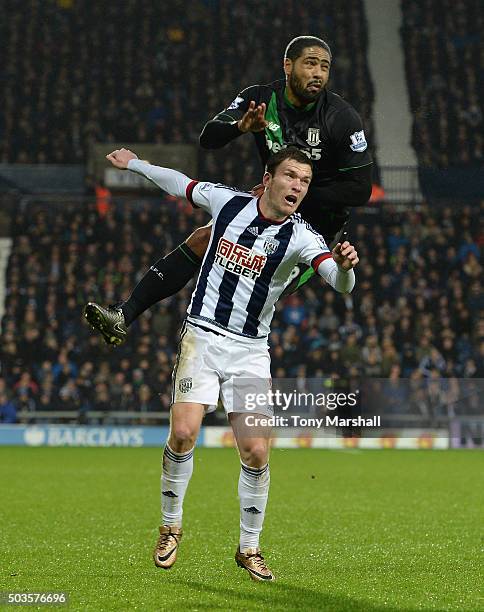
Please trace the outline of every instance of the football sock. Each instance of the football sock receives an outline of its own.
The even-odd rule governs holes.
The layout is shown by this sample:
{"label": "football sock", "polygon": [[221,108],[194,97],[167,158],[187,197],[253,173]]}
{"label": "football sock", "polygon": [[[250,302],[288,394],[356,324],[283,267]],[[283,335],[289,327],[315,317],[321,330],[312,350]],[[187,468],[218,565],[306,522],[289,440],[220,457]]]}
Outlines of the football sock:
{"label": "football sock", "polygon": [[176,293],[185,286],[192,277],[197,273],[202,260],[183,242],[174,250],[151,266],[135,287],[131,295],[121,306],[125,320],[128,326],[146,310],[155,303]]}
{"label": "football sock", "polygon": [[270,473],[268,464],[261,468],[253,468],[241,463],[241,467],[238,486],[238,491],[240,503],[240,549],[242,552],[248,548],[257,548],[259,545],[259,537],[262,530],[268,496],[270,480]]}
{"label": "football sock", "polygon": [[161,485],[161,498],[162,524],[168,526],[182,526],[183,501],[193,470],[193,449],[185,453],[176,453],[171,449],[167,443],[164,450]]}

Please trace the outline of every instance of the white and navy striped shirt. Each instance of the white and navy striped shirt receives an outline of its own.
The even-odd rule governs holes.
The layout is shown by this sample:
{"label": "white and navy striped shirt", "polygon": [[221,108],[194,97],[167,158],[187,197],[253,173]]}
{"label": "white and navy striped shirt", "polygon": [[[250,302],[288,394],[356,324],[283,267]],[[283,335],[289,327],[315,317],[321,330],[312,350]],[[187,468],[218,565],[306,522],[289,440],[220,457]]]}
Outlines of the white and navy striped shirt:
{"label": "white and navy striped shirt", "polygon": [[258,199],[246,193],[235,191],[222,185],[204,182],[191,182],[187,189],[187,197],[193,204],[206,210],[213,216],[212,234],[188,311],[188,319],[223,331],[254,338],[268,335],[275,305],[282,292],[295,265],[300,262],[314,266],[316,270],[321,262],[331,255],[322,237],[318,234],[296,213],[279,223],[265,219],[259,210]]}
{"label": "white and navy striped shirt", "polygon": [[297,212],[280,223],[264,218],[259,209],[257,198],[220,184],[194,181],[176,171],[151,165],[137,160],[131,160],[128,165],[129,169],[145,176],[169,193],[179,196],[183,195],[195,206],[206,210],[213,218],[212,233],[188,310],[188,321],[227,335],[260,338],[268,336],[276,302],[288,281],[289,275],[297,263],[309,264],[334,287],[340,291],[351,291],[354,281],[354,275],[345,273],[338,269],[324,240]]}

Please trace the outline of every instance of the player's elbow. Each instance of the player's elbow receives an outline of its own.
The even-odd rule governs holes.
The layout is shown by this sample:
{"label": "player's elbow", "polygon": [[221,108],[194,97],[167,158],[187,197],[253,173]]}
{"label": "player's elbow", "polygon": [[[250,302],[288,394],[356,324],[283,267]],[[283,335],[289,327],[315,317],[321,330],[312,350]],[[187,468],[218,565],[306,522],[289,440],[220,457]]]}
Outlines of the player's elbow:
{"label": "player's elbow", "polygon": [[336,291],[340,293],[342,296],[346,296],[351,294],[353,290],[353,287],[349,289],[340,289],[336,288]]}
{"label": "player's elbow", "polygon": [[367,204],[371,196],[372,190],[372,185],[371,181],[368,181],[363,184],[361,188],[361,206],[362,206]]}
{"label": "player's elbow", "polygon": [[345,198],[344,198],[346,206],[355,207],[364,206],[367,204],[372,192],[372,164],[360,168],[356,168],[344,173],[341,178],[346,185],[345,194]]}
{"label": "player's elbow", "polygon": [[209,121],[204,127],[199,137],[199,143],[202,148],[207,149],[215,149],[220,148],[221,145],[213,138],[213,127]]}
{"label": "player's elbow", "polygon": [[354,183],[350,200],[347,205],[353,207],[358,207],[365,206],[368,202],[371,195],[372,187],[371,181],[358,181]]}

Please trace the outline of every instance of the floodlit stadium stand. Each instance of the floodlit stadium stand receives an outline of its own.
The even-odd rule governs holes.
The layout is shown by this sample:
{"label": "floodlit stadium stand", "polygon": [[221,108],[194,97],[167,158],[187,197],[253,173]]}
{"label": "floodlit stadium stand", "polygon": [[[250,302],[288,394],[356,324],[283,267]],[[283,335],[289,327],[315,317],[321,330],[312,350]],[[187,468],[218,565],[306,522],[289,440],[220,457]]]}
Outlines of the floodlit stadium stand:
{"label": "floodlit stadium stand", "polygon": [[482,4],[479,0],[424,0],[417,2],[413,0],[402,0],[403,20],[402,37],[406,60],[407,81],[414,119],[413,142],[421,165],[443,167],[483,164],[483,122],[484,92],[478,81],[479,72],[484,68],[484,58],[480,42],[484,24]]}
{"label": "floodlit stadium stand", "polygon": [[[142,3],[130,1],[115,3],[103,2],[83,3],[39,2],[31,0],[27,11],[22,4],[7,1],[10,16],[0,24],[0,36],[6,49],[6,59],[0,67],[2,83],[3,111],[0,120],[0,163],[84,163],[92,142],[197,143],[199,134],[205,122],[233,100],[240,89],[252,84],[269,82],[283,77],[282,62],[285,46],[294,37],[305,33],[323,37],[331,45],[334,59],[330,88],[348,100],[361,113],[370,144],[372,127],[371,108],[373,92],[366,59],[366,30],[362,0],[353,0],[343,3],[287,0],[284,4],[284,14],[278,15],[279,3],[275,0],[260,3],[253,0],[235,4],[203,1]],[[222,172],[226,183],[247,186],[258,176],[260,168],[249,137],[237,142],[237,156],[209,153],[201,159],[200,173],[206,179],[219,179]]]}

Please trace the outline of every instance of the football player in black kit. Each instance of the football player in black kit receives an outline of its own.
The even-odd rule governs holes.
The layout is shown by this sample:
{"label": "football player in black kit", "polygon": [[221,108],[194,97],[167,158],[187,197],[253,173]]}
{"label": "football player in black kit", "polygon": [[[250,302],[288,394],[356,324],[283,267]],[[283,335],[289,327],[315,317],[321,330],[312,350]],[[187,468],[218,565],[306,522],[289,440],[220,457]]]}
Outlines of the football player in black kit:
{"label": "football player in black kit", "polygon": [[[300,208],[301,215],[325,238],[328,246],[340,237],[349,216],[348,207],[366,205],[371,193],[371,161],[360,117],[350,104],[326,88],[332,58],[329,46],[321,39],[311,36],[301,36],[292,40],[287,46],[284,59],[285,78],[266,85],[255,85],[243,90],[230,105],[205,125],[200,136],[200,146],[207,149],[218,149],[245,133],[253,132],[263,166],[271,154],[289,145],[295,145],[306,153],[313,163],[313,178],[309,191]],[[209,225],[195,231],[182,245],[152,265],[125,302],[111,307],[90,303],[84,308],[85,317],[94,329],[98,330],[108,344],[117,345],[124,343],[128,326],[143,312],[155,303],[178,292],[197,272],[208,244],[211,230]],[[297,270],[285,291],[290,292],[304,284],[313,274],[312,267],[305,271]]]}

